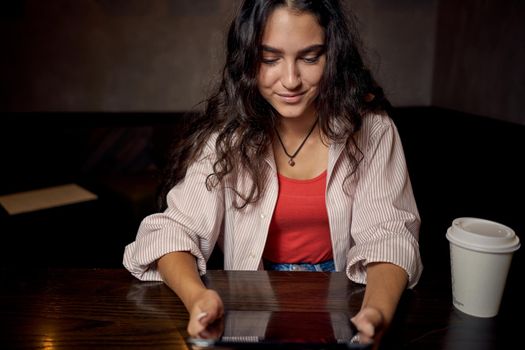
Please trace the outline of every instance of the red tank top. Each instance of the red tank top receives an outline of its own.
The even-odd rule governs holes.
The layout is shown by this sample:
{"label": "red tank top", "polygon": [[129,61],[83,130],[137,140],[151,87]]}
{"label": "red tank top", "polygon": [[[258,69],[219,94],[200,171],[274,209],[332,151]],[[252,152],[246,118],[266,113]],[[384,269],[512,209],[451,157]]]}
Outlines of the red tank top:
{"label": "red tank top", "polygon": [[279,174],[278,176],[279,186],[278,198],[270,226],[267,240],[263,256],[266,260],[276,263],[310,263],[314,264],[333,259],[329,224],[325,198],[327,173],[325,170],[321,175],[309,180],[301,180],[291,179]]}

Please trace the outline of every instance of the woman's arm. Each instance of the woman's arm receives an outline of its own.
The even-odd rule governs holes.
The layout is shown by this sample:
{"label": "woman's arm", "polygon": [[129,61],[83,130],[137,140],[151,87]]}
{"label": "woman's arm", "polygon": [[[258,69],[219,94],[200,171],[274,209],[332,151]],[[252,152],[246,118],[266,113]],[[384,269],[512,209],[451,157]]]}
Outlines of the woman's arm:
{"label": "woman's arm", "polygon": [[165,255],[160,258],[157,263],[157,268],[164,282],[177,294],[184,304],[190,315],[190,319],[188,325],[187,330],[190,336],[207,338],[205,331],[207,326],[223,316],[224,310],[223,302],[217,292],[206,288],[200,278],[196,263],[195,257],[188,252],[173,252]]}
{"label": "woman's arm", "polygon": [[407,273],[403,269],[396,265],[388,263],[370,263],[367,267],[367,283],[361,309],[360,311],[352,320],[361,334],[366,337],[372,338],[389,326],[393,318],[400,299],[407,285],[408,279]]}

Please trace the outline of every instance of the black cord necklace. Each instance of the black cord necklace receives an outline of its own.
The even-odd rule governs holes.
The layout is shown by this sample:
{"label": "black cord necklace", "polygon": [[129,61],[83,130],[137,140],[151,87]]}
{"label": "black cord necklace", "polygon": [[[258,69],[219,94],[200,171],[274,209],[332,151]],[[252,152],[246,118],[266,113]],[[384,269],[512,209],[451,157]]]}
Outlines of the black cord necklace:
{"label": "black cord necklace", "polygon": [[293,167],[295,163],[294,159],[302,148],[309,137],[313,131],[316,125],[317,125],[318,119],[316,119],[315,123],[314,123],[306,136],[300,145],[295,152],[291,155],[290,155],[286,149],[282,140],[279,133],[275,127],[275,129],[278,139],[282,147],[284,152],[289,159],[288,164]]}

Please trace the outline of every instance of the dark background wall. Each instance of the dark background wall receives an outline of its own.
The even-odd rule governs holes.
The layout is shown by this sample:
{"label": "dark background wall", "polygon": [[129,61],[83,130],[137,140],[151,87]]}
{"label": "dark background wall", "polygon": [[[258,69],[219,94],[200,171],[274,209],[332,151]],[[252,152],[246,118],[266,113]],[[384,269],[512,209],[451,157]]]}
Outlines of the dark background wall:
{"label": "dark background wall", "polygon": [[[213,84],[222,65],[224,33],[239,0],[54,0],[50,1],[30,0],[10,0],[1,7],[0,37],[3,44],[0,72],[2,76],[1,110],[8,111],[160,111],[188,110],[200,101]],[[349,4],[358,16],[365,41],[370,64],[396,105],[430,105],[432,77],[437,0],[372,0],[359,0]]]}
{"label": "dark background wall", "polygon": [[[1,6],[0,37],[2,41],[0,97],[0,106],[2,111],[179,111],[193,109],[214,84],[222,64],[224,33],[239,0],[51,0],[9,0]],[[500,2],[496,0],[356,0],[347,2],[357,15],[369,63],[395,106],[439,106],[525,124],[525,49],[524,2],[519,0]]]}
{"label": "dark background wall", "polygon": [[187,0],[62,0],[41,1],[37,0],[9,0],[7,5],[0,6],[2,13],[0,35],[3,45],[0,71],[2,75],[2,109],[10,111],[160,111],[187,110],[200,100],[218,69],[219,53],[223,29],[233,9],[231,1]]}
{"label": "dark background wall", "polygon": [[520,0],[497,1],[493,0],[440,0],[438,13],[436,51],[433,86],[433,105],[441,106],[480,115],[485,115],[525,124],[525,2]]}
{"label": "dark background wall", "polygon": [[393,104],[399,106],[427,106],[431,104],[432,94],[432,88],[431,84],[433,71],[438,0],[359,0],[346,2],[357,16],[369,63],[377,78],[384,88]]}

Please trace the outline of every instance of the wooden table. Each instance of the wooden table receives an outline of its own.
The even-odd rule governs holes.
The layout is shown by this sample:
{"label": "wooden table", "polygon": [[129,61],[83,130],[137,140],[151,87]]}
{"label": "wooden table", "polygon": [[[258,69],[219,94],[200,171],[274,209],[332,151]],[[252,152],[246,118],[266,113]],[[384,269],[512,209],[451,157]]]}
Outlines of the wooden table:
{"label": "wooden table", "polygon": [[[187,313],[179,299],[162,283],[140,282],[123,269],[62,269],[22,270],[3,269],[0,291],[0,348],[5,349],[85,349],[112,348],[185,349]],[[452,307],[450,294],[449,273],[436,274],[429,270],[417,287],[405,294],[398,309],[393,326],[381,345],[381,349],[499,349],[512,343],[522,316],[516,308],[523,306],[523,302],[515,303],[522,295],[523,290],[507,288],[500,314],[493,319],[479,319],[463,314]],[[274,311],[320,311],[343,310],[352,314],[358,311],[363,295],[364,287],[349,281],[343,273],[299,272],[230,272],[210,270],[205,278],[206,283],[220,292],[228,309],[242,310],[255,309]],[[510,270],[509,283],[515,288],[520,273]]]}

